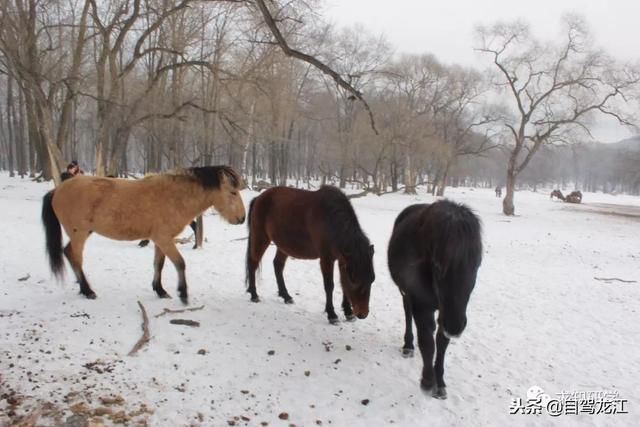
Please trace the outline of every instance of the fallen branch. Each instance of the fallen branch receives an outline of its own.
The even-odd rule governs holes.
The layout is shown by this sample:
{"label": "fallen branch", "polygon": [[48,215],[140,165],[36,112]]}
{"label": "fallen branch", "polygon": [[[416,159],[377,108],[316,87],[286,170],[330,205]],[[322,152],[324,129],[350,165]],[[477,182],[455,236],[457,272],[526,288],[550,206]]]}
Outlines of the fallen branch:
{"label": "fallen branch", "polygon": [[30,274],[28,273],[27,272],[26,276],[21,277],[16,280],[23,282],[21,281],[25,281],[29,279],[30,278]]}
{"label": "fallen branch", "polygon": [[637,283],[637,281],[633,280],[626,280],[614,277],[610,278],[604,278],[594,277],[595,280],[604,281],[617,281],[625,283]]}
{"label": "fallen branch", "polygon": [[201,310],[205,307],[203,304],[202,306],[191,308],[189,308],[174,310],[166,308],[160,313],[153,317],[158,318],[167,314],[181,313]]}
{"label": "fallen branch", "polygon": [[174,319],[170,320],[171,325],[172,324],[189,326],[194,327],[199,327],[200,323],[199,322],[187,319]]}
{"label": "fallen branch", "polygon": [[233,239],[230,240],[231,242],[236,241],[241,241],[246,240],[248,239],[248,235],[247,237],[245,237]]}
{"label": "fallen branch", "polygon": [[143,322],[142,325],[143,335],[128,354],[128,356],[132,356],[143,346],[150,340],[150,337],[148,325],[148,317],[146,311],[144,307],[140,301],[137,301],[142,313]]}

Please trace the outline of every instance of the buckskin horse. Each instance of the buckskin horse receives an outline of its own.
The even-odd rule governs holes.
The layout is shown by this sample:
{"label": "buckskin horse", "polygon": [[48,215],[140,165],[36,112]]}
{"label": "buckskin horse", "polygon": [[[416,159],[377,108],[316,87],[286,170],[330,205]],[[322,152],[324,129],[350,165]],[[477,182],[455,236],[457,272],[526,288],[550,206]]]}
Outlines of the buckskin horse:
{"label": "buckskin horse", "polygon": [[[92,232],[117,240],[151,239],[155,244],[153,289],[160,298],[170,298],[161,283],[161,274],[166,255],[172,261],[178,273],[178,290],[181,301],[188,304],[187,284],[185,276],[185,262],[175,246],[174,239],[193,218],[212,206],[231,224],[242,224],[245,218],[245,209],[239,193],[241,179],[237,172],[228,166],[209,166],[184,169],[170,173],[154,175],[140,180],[130,180],[82,176],[67,180],[43,197],[42,218],[45,230],[47,254],[52,272],[59,278],[64,272],[63,253],[73,268],[80,286],[80,293],[90,299],[95,299],[96,295],[89,285],[82,268],[84,244]],[[63,249],[61,226],[71,240]]]}
{"label": "buckskin horse", "polygon": [[[444,378],[444,357],[450,338],[460,336],[467,323],[466,308],[475,283],[482,256],[481,228],[480,221],[468,207],[445,200],[429,204],[418,204],[407,207],[396,219],[388,249],[388,264],[392,278],[402,294],[405,316],[405,329],[403,351],[405,357],[413,356],[414,351],[412,325],[412,318],[416,324],[419,346],[423,361],[421,388],[426,391],[431,390],[434,397],[444,400],[447,396]],[[438,309],[437,329],[434,348],[433,334],[436,328],[434,313]],[[434,350],[438,351],[433,364]]]}
{"label": "buckskin horse", "polygon": [[248,214],[249,234],[246,258],[246,272],[247,290],[251,295],[251,301],[259,302],[255,281],[255,272],[271,241],[278,247],[273,262],[279,295],[287,303],[294,303],[285,285],[283,270],[288,257],[303,259],[320,259],[326,297],[325,311],[331,325],[339,322],[334,309],[332,296],[334,285],[333,278],[334,264],[337,259],[343,295],[342,307],[347,320],[353,320],[357,317],[363,319],[368,316],[370,290],[375,277],[373,265],[373,247],[361,229],[356,215],[347,197],[336,187],[324,186],[315,192],[284,187],[269,188],[251,201]]}

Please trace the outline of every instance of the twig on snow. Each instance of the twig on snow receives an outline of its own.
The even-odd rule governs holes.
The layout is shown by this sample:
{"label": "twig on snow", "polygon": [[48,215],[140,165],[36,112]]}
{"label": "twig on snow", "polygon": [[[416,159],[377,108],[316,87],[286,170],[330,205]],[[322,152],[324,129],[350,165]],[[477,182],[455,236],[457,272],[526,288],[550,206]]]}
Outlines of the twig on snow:
{"label": "twig on snow", "polygon": [[205,307],[203,304],[202,306],[191,308],[182,309],[174,310],[166,308],[160,313],[153,317],[158,318],[167,314],[181,313],[201,310]]}
{"label": "twig on snow", "polygon": [[595,280],[604,281],[617,281],[625,283],[637,283],[637,281],[633,280],[626,280],[614,277],[610,278],[604,278],[594,277]]}
{"label": "twig on snow", "polygon": [[194,327],[199,327],[200,323],[199,322],[187,319],[174,319],[170,320],[171,325],[172,324],[189,326]]}
{"label": "twig on snow", "polygon": [[138,304],[142,313],[143,322],[142,325],[143,334],[141,337],[128,354],[128,356],[132,356],[143,346],[150,340],[150,337],[148,323],[149,323],[148,318],[146,311],[144,307],[140,301],[137,301]]}

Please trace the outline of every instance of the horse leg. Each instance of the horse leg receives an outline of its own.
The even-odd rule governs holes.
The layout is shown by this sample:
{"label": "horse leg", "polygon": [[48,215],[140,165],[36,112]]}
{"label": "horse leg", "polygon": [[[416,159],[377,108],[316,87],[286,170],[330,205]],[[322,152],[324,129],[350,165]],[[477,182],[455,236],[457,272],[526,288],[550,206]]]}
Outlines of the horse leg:
{"label": "horse leg", "polygon": [[437,332],[436,335],[436,355],[434,367],[436,382],[436,386],[433,391],[432,394],[434,398],[443,399],[447,399],[446,385],[443,378],[444,374],[444,365],[445,353],[449,343],[450,339],[445,336],[441,316],[439,315]]}
{"label": "horse leg", "polygon": [[175,245],[173,237],[169,240],[164,240],[160,242],[154,241],[159,246],[161,251],[173,262],[178,274],[178,293],[183,304],[188,304],[188,295],[186,277],[185,273],[186,267],[183,257],[180,254]]}
{"label": "horse leg", "polygon": [[435,329],[435,325],[433,313],[430,309],[423,307],[414,300],[412,313],[415,320],[418,337],[418,343],[423,361],[423,368],[421,382],[421,388],[426,391],[432,390],[434,384],[434,370],[433,366],[434,344],[433,334]]}
{"label": "horse leg", "polygon": [[155,245],[154,260],[154,275],[152,285],[153,289],[157,294],[161,298],[170,298],[170,295],[166,292],[161,283],[161,275],[165,260],[165,255],[157,244]]}
{"label": "horse leg", "polygon": [[408,295],[403,295],[403,302],[405,317],[405,325],[404,344],[402,350],[402,355],[407,358],[414,356],[414,340],[412,324],[413,319],[411,301]]}
{"label": "horse leg", "polygon": [[65,247],[63,251],[74,271],[80,287],[80,293],[89,299],[96,299],[96,294],[91,288],[85,276],[82,268],[83,258],[83,249],[87,236],[83,238],[79,237],[75,237],[80,233],[74,233],[74,237]]}
{"label": "horse leg", "polygon": [[324,285],[326,296],[326,300],[325,311],[327,314],[329,323],[333,324],[337,324],[339,321],[333,305],[332,297],[334,286],[333,276],[334,266],[335,260],[328,258],[321,258],[320,263],[322,273],[323,277]]}
{"label": "horse leg", "polygon": [[345,315],[347,321],[355,321],[356,319],[355,314],[354,316],[351,304],[351,303],[344,293],[343,291],[343,293],[342,308]]}
{"label": "horse leg", "polygon": [[248,246],[248,250],[246,264],[248,285],[247,292],[251,294],[251,301],[256,303],[260,301],[256,288],[256,283],[255,274],[262,258],[269,245],[270,241],[268,237],[257,232],[250,231],[250,234]]}
{"label": "horse leg", "polygon": [[279,296],[283,298],[286,304],[293,304],[293,298],[289,294],[286,288],[283,275],[283,271],[288,255],[287,255],[279,249],[278,249],[274,258],[273,262],[278,289]]}

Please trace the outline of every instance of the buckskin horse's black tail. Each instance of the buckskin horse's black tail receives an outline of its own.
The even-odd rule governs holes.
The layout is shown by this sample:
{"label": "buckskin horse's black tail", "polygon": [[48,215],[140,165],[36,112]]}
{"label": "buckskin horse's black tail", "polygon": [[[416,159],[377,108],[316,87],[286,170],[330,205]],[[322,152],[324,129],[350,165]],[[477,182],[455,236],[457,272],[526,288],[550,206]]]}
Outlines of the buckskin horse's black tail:
{"label": "buckskin horse's black tail", "polygon": [[59,278],[64,274],[64,267],[62,241],[62,233],[60,223],[52,207],[52,201],[55,190],[52,190],[43,197],[42,216],[42,221],[45,229],[46,243],[46,251],[48,256],[50,267],[55,276]]}
{"label": "buckskin horse's black tail", "polygon": [[251,217],[252,211],[256,198],[251,200],[246,218],[247,218],[248,233],[247,246],[246,258],[245,273],[245,284],[248,290],[250,269],[251,251]]}

